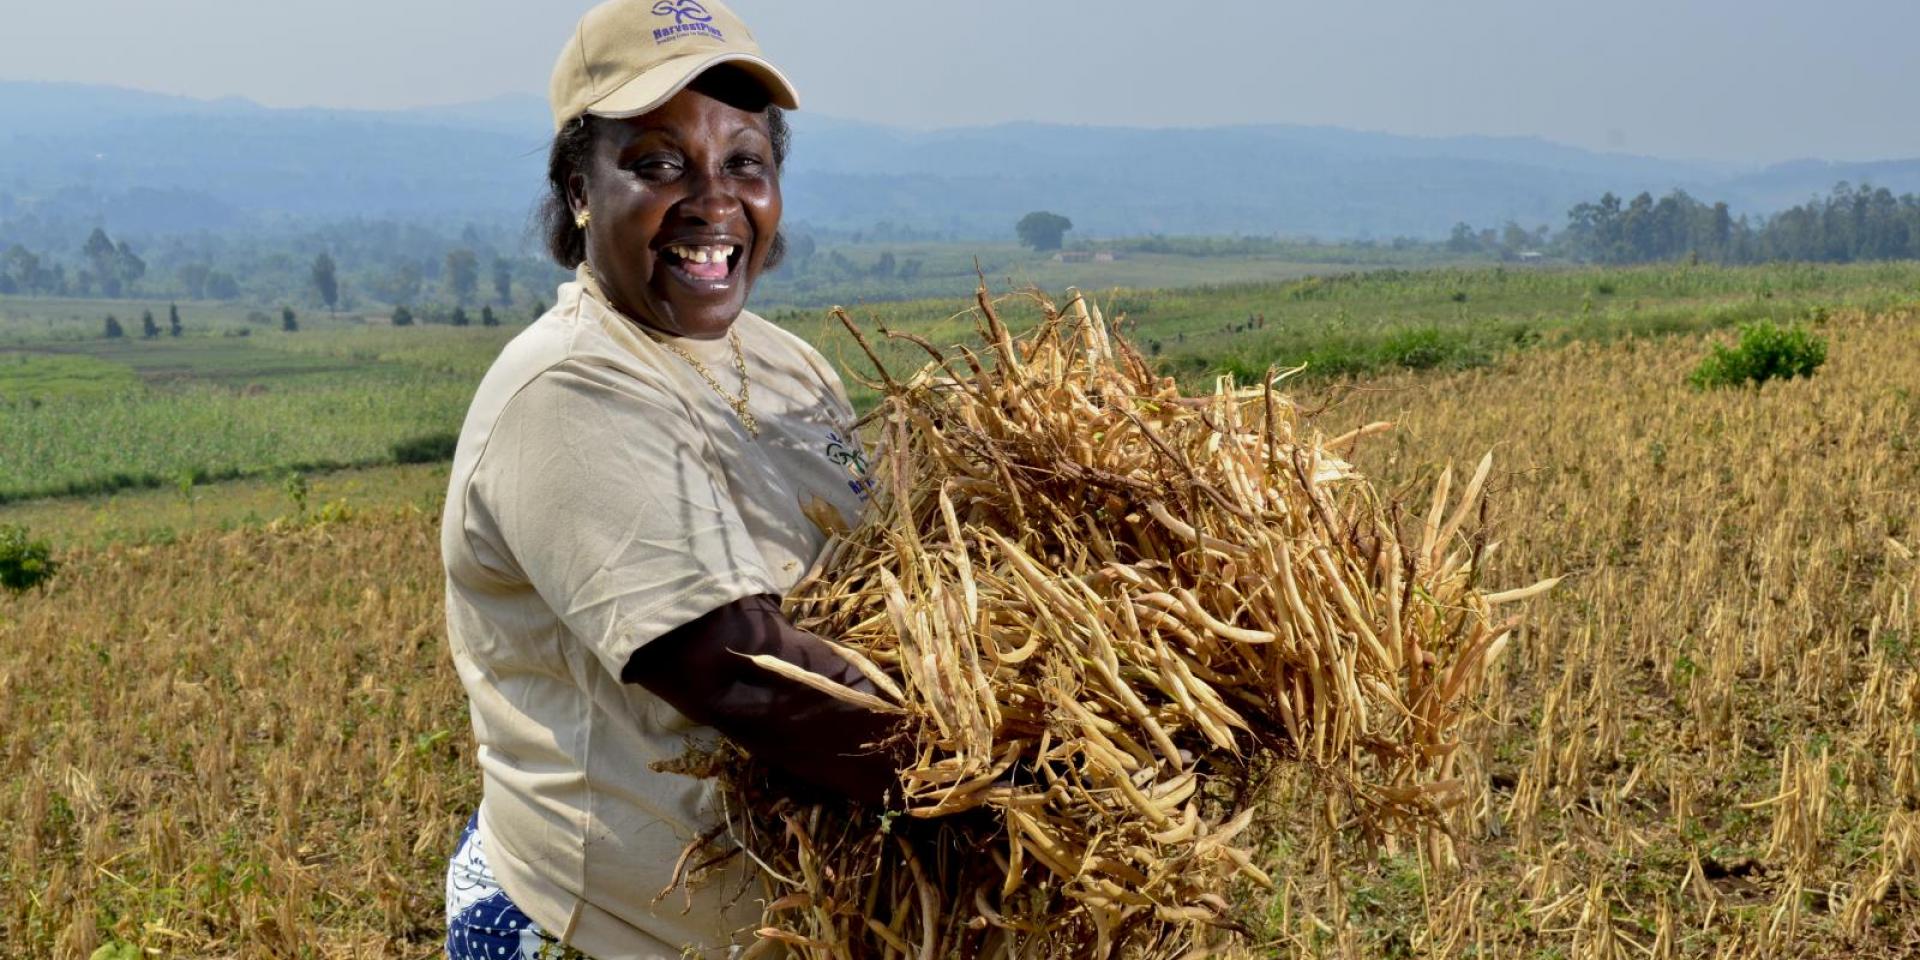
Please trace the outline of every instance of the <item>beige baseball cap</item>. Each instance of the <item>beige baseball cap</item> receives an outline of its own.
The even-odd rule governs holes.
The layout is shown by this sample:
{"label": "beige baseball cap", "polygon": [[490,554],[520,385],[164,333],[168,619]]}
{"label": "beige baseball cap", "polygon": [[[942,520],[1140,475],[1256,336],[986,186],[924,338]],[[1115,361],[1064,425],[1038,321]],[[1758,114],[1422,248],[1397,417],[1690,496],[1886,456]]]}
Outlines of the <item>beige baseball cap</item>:
{"label": "beige baseball cap", "polygon": [[585,14],[562,51],[551,79],[550,102],[557,131],[582,113],[617,119],[645,114],[679,92],[703,72],[721,63],[731,63],[763,82],[773,103],[788,110],[798,108],[797,96],[789,80],[767,60],[745,24],[718,0],[607,0]]}

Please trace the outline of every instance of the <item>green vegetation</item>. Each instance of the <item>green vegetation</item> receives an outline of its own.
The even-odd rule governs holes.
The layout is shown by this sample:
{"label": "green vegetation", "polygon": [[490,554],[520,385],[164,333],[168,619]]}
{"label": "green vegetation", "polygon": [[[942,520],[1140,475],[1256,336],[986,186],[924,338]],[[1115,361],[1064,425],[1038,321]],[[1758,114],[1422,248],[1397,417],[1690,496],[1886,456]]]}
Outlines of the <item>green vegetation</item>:
{"label": "green vegetation", "polygon": [[801,235],[793,239],[785,262],[756,286],[755,301],[761,308],[821,308],[832,305],[938,298],[969,298],[983,275],[995,289],[1013,289],[1032,285],[1047,289],[1170,288],[1272,282],[1327,272],[1490,263],[1489,256],[1460,256],[1426,244],[1396,249],[1368,244],[1327,244],[1259,238],[1148,237],[1098,242],[1071,242],[1058,252],[1039,252],[1011,243],[966,244],[862,239],[856,242],[821,244]]}
{"label": "green vegetation", "polygon": [[1057,250],[1061,248],[1064,235],[1073,225],[1070,219],[1059,214],[1046,211],[1036,211],[1026,214],[1016,225],[1015,231],[1022,244],[1037,251]]}
{"label": "green vegetation", "polygon": [[394,444],[392,448],[392,461],[398,464],[416,464],[441,462],[451,460],[457,444],[458,433],[443,431],[426,435],[407,438]]}
{"label": "green vegetation", "polygon": [[1568,212],[1568,227],[1554,242],[1569,257],[1604,263],[1640,263],[1687,258],[1732,263],[1785,261],[1844,262],[1920,258],[1920,195],[1896,196],[1886,188],[1854,187],[1842,181],[1828,195],[1782,211],[1757,224],[1732,216],[1727,203],[1704,204],[1679,189],[1658,200],[1644,192],[1627,202],[1608,192],[1596,203],[1581,203]]}
{"label": "green vegetation", "polygon": [[0,408],[12,401],[28,403],[61,397],[98,398],[136,390],[140,384],[137,374],[129,367],[91,356],[53,353],[0,352]]}
{"label": "green vegetation", "polygon": [[11,524],[0,524],[0,587],[17,594],[37,586],[53,576],[57,570],[57,564],[51,557],[51,546],[45,539],[32,539],[25,527]]}
{"label": "green vegetation", "polygon": [[171,543],[198,530],[230,531],[263,527],[275,522],[321,515],[379,514],[414,511],[437,516],[448,482],[448,464],[377,466],[325,472],[269,474],[207,486],[130,489],[100,496],[44,499],[0,505],[0,522],[23,526],[53,545],[56,556],[71,550],[117,544],[146,545]]}
{"label": "green vegetation", "polygon": [[[392,326],[384,315],[308,312],[286,333],[279,310],[188,303],[182,309],[182,336],[101,338],[101,317],[160,315],[166,302],[0,299],[0,502],[284,475],[286,471],[445,461],[476,382],[529,314],[502,312],[500,326],[437,322]],[[1301,264],[1272,268],[1266,280],[1159,289],[1088,284],[1089,296],[1169,374],[1198,387],[1225,373],[1255,383],[1272,367],[1303,368],[1296,377],[1323,380],[1395,369],[1458,368],[1486,364],[1511,351],[1572,341],[1704,332],[1759,323],[1792,324],[1819,308],[1877,308],[1920,300],[1920,262],[1878,264],[1584,268],[1490,266],[1304,275]],[[966,291],[923,300],[854,305],[850,311],[891,371],[907,374],[928,360],[923,348],[882,331],[907,331],[941,347],[976,341]],[[813,342],[844,372],[857,406],[872,402],[871,364],[825,309],[761,304],[765,316]],[[1255,254],[1219,258],[1144,253],[1110,263],[1045,263],[1046,278],[1114,276],[1178,261],[1253,270]],[[1002,294],[997,309],[1015,327],[1038,316],[1025,296]],[[998,291],[1023,278],[988,276]]]}
{"label": "green vegetation", "polygon": [[[355,324],[325,327],[317,320],[313,328],[290,334],[269,330],[244,338],[200,334],[152,340],[119,339],[84,342],[50,338],[0,353],[0,502],[50,496],[100,494],[122,489],[161,488],[285,472],[444,458],[478,378],[512,331],[506,328],[456,331],[442,327],[404,330]],[[18,329],[0,324],[0,337]]]}
{"label": "green vegetation", "polygon": [[[1372,271],[1267,282],[1156,290],[1108,289],[1091,294],[1109,317],[1125,317],[1128,332],[1164,370],[1195,387],[1225,372],[1245,382],[1259,381],[1269,366],[1304,367],[1299,376],[1311,379],[1366,375],[1380,370],[1472,367],[1510,351],[1567,342],[1708,332],[1760,321],[1791,323],[1816,308],[1851,306],[1875,308],[1920,300],[1920,262],[1841,265],[1786,264],[1745,267],[1682,264],[1624,268],[1541,268],[1516,266]],[[849,311],[866,328],[908,330],[940,345],[970,341],[974,329],[961,300],[945,299],[873,305]],[[845,372],[870,375],[871,366],[841,332],[839,323],[815,310],[769,310],[767,316],[818,344]],[[920,347],[875,335],[874,348],[891,370],[912,370],[927,359]],[[1015,326],[1034,317],[1018,295],[1001,298],[1001,311]],[[848,378],[857,404],[869,401],[873,393]]]}
{"label": "green vegetation", "polygon": [[1697,388],[1733,387],[1748,384],[1759,385],[1769,380],[1809,377],[1826,361],[1827,341],[1798,325],[1781,326],[1763,321],[1741,327],[1738,344],[1731,349],[1721,345],[1714,345],[1712,352],[1690,375],[1689,382]]}

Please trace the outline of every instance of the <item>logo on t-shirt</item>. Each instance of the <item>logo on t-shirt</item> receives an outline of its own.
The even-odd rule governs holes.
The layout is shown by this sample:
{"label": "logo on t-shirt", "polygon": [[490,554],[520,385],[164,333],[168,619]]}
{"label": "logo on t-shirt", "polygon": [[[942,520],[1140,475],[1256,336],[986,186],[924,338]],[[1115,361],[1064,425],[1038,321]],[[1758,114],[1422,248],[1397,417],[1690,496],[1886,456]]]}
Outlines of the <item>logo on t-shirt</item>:
{"label": "logo on t-shirt", "polygon": [[828,431],[825,457],[845,469],[849,477],[848,486],[863,502],[870,499],[874,482],[870,479],[868,462],[857,440],[848,440],[837,431]]}

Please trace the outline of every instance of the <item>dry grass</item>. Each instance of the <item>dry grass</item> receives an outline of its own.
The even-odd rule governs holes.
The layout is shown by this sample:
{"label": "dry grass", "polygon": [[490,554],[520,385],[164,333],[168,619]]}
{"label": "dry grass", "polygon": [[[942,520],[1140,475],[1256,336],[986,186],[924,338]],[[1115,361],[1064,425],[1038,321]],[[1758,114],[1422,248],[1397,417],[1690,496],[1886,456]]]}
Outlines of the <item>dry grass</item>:
{"label": "dry grass", "polygon": [[133,943],[169,957],[432,956],[443,933],[439,878],[457,830],[477,796],[463,697],[447,661],[439,610],[443,588],[434,518],[409,511],[348,523],[195,535],[159,548],[117,546],[71,556],[53,592],[0,601],[0,871],[0,956],[82,958],[111,941]]}
{"label": "dry grass", "polygon": [[[1536,354],[1468,375],[1371,381],[1323,416],[1331,432],[1375,419],[1398,420],[1401,429],[1362,444],[1354,459],[1377,477],[1429,489],[1437,454],[1495,449],[1496,584],[1543,568],[1575,574],[1549,601],[1539,601],[1480,706],[1485,747],[1462,764],[1480,786],[1457,816],[1456,865],[1416,849],[1386,847],[1372,864],[1304,809],[1260,860],[1282,891],[1258,919],[1266,952],[1281,957],[1901,957],[1920,953],[1920,399],[1920,314],[1834,317],[1829,363],[1814,380],[1697,395],[1683,385],[1699,341],[1633,342]],[[54,591],[0,601],[0,955],[81,959],[112,937],[170,957],[431,956],[438,950],[441,859],[476,795],[463,708],[440,638],[438,554],[431,515],[400,513],[311,528],[187,536],[168,546],[77,551]],[[1305,796],[1303,780],[1282,778],[1282,796]]]}
{"label": "dry grass", "polygon": [[1372,381],[1326,415],[1339,423],[1377,417],[1399,421],[1398,437],[1363,448],[1356,460],[1380,478],[1423,478],[1431,451],[1492,447],[1510,471],[1493,485],[1502,548],[1490,563],[1490,577],[1552,565],[1574,576],[1543,602],[1485,696],[1477,794],[1457,817],[1459,865],[1406,855],[1344,870],[1334,887],[1309,880],[1317,855],[1346,864],[1347,851],[1303,822],[1280,859],[1303,870],[1269,917],[1274,953],[1283,956],[1626,957],[1915,956],[1920,942],[1920,563],[1920,311],[1835,317],[1830,364],[1814,379],[1701,395],[1682,385],[1701,348],[1696,341],[1577,346],[1466,375]]}

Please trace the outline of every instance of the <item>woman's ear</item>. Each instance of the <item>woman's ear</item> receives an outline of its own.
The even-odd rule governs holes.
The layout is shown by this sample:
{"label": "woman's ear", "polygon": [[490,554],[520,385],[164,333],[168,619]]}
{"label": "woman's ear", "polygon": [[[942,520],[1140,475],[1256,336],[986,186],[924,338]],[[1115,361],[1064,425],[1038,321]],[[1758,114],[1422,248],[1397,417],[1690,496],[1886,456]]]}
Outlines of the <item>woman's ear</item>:
{"label": "woman's ear", "polygon": [[584,173],[574,172],[568,176],[566,183],[567,200],[571,213],[576,217],[587,209],[586,196],[586,179]]}

